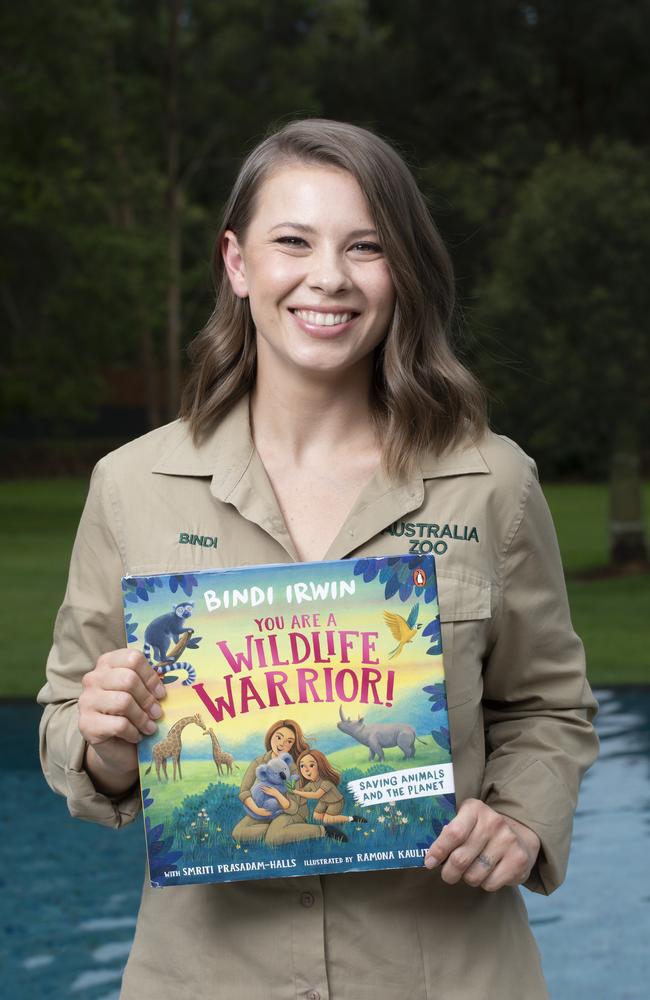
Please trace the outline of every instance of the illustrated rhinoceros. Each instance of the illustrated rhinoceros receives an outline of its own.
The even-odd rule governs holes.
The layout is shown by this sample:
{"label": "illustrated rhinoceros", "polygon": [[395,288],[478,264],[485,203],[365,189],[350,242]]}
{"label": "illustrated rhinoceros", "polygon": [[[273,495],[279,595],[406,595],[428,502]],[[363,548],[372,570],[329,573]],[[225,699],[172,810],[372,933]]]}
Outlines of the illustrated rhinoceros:
{"label": "illustrated rhinoceros", "polygon": [[338,729],[352,737],[360,743],[369,747],[369,758],[372,762],[375,758],[380,761],[384,760],[384,748],[399,747],[403,752],[405,758],[413,758],[415,754],[414,744],[416,739],[426,745],[425,741],[417,737],[415,730],[410,724],[395,722],[364,724],[363,717],[359,716],[356,721],[345,717],[340,706],[339,711],[341,721],[337,725]]}

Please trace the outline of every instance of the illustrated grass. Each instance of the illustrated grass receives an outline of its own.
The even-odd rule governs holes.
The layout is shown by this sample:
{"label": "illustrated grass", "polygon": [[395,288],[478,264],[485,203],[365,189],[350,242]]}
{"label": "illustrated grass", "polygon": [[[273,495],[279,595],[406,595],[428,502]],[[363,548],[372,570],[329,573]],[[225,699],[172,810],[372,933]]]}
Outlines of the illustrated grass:
{"label": "illustrated grass", "polygon": [[[34,697],[44,681],[44,667],[51,640],[55,616],[64,593],[71,549],[88,482],[78,479],[0,481],[0,516],[3,529],[3,614],[4,667],[0,676],[0,697]],[[574,577],[607,564],[607,487],[600,484],[551,484],[544,487],[556,523],[566,572],[574,626],[586,644],[590,682],[597,684],[628,683],[650,683],[650,574],[585,581]],[[650,507],[650,484],[645,485],[646,524]]]}

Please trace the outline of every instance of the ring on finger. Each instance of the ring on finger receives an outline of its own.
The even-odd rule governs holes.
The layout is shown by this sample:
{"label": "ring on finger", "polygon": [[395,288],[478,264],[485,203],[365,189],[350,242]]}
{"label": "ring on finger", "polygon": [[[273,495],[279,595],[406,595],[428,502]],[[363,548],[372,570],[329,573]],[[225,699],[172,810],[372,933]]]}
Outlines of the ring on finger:
{"label": "ring on finger", "polygon": [[493,861],[487,854],[481,853],[475,858],[474,863],[479,863],[487,869],[491,869],[494,865]]}

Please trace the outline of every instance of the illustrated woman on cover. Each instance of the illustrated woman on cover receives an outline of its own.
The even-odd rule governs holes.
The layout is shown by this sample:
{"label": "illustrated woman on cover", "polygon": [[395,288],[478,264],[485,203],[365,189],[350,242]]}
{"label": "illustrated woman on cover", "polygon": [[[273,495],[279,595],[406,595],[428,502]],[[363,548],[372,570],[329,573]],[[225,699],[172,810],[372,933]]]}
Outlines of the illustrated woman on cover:
{"label": "illustrated woman on cover", "polygon": [[284,753],[289,753],[295,762],[291,773],[299,775],[297,763],[309,746],[298,723],[291,719],[285,719],[272,724],[265,737],[266,753],[252,761],[242,779],[239,796],[242,803],[255,813],[255,817],[248,815],[243,817],[232,830],[233,839],[240,842],[262,841],[275,847],[308,839],[318,839],[328,836],[341,840],[345,839],[336,831],[321,824],[316,825],[309,822],[308,807],[296,799],[294,792],[284,795],[274,788],[263,786],[266,792],[277,799],[282,813],[274,817],[269,810],[257,805],[251,795],[251,790],[256,779],[257,767]]}
{"label": "illustrated woman on cover", "polygon": [[[451,348],[455,285],[450,260],[410,170],[392,146],[363,128],[317,119],[289,123],[259,144],[245,160],[226,205],[214,252],[215,310],[190,350],[192,364],[179,419],[105,456],[94,471],[75,546],[42,692],[41,758],[46,778],[76,816],[119,828],[140,812],[136,745],[164,713],[164,689],[142,654],[125,649],[120,582],[122,575],[405,553],[406,544],[395,525],[467,524],[468,539],[449,537],[436,553],[439,599],[458,813],[427,850],[422,868],[153,889],[145,881],[135,935],[122,986],[122,1000],[166,1000],[209,993],[212,998],[346,1000],[544,998],[548,995],[519,887],[549,894],[564,880],[579,782],[598,751],[591,722],[596,705],[586,683],[582,645],[572,629],[557,541],[533,462],[514,442],[489,430],[482,390]],[[216,548],[179,546],[179,530],[215,536]],[[317,830],[303,799],[301,825]]]}

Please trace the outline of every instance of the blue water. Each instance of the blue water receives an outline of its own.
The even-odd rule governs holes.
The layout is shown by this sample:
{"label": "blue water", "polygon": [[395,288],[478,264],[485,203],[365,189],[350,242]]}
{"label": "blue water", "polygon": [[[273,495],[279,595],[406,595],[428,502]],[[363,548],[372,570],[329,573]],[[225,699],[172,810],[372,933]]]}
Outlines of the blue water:
{"label": "blue water", "polygon": [[[11,808],[3,808],[0,829],[5,850],[0,876],[2,911],[0,954],[0,993],[10,1000],[69,1000],[117,1000],[122,970],[130,947],[144,869],[143,833],[139,821],[119,832],[70,819],[64,802],[46,788],[38,766],[36,739],[39,710],[31,705],[0,704],[0,800]],[[650,978],[650,882],[646,863],[650,852],[650,690],[597,691],[601,707],[598,725],[602,741],[602,757],[585,779],[578,809],[571,862],[565,884],[549,898],[524,892],[553,1000],[646,1000]]]}

